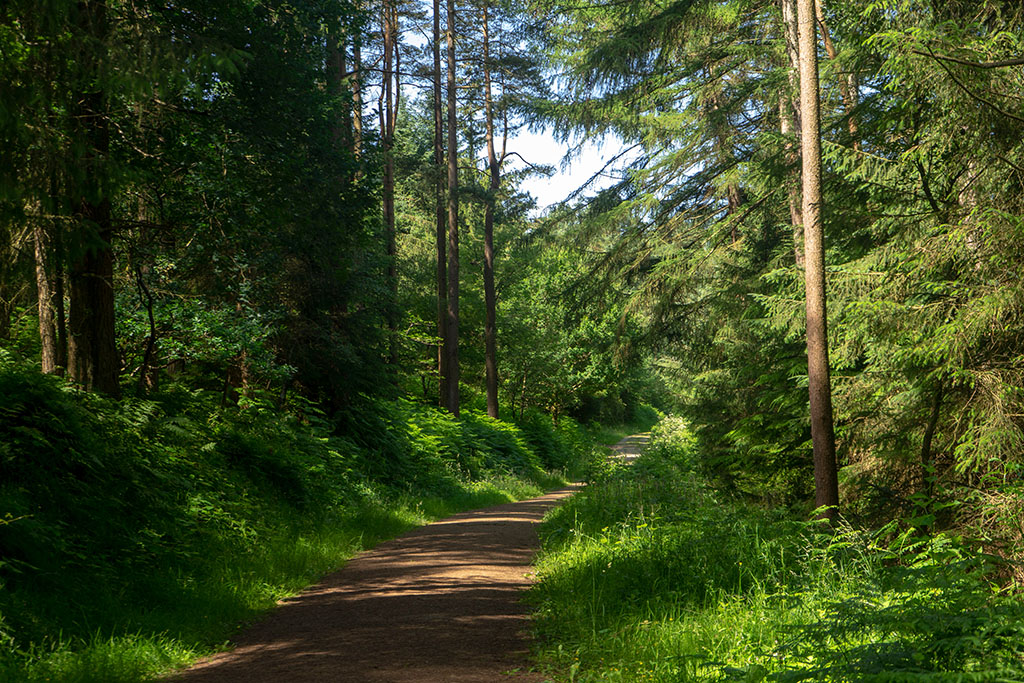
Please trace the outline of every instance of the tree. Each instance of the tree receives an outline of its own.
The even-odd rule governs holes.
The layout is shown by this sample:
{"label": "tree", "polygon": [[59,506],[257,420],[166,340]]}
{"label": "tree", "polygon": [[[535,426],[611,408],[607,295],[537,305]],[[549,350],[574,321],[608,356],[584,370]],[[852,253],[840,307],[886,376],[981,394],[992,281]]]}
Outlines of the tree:
{"label": "tree", "polygon": [[459,189],[457,107],[456,48],[456,16],[454,0],[447,0],[447,33],[446,37],[447,55],[447,151],[448,185],[447,214],[448,222],[447,265],[447,310],[445,343],[446,389],[445,408],[458,418],[459,413],[459,383],[460,379],[459,354]]}
{"label": "tree", "polygon": [[816,23],[814,0],[796,0],[799,31],[800,96],[801,107],[802,209],[804,239],[808,370],[811,428],[812,433],[816,506],[829,508],[821,514],[832,521],[838,516],[838,489],[828,347],[824,235],[822,215],[820,111],[819,107]]}
{"label": "tree", "polygon": [[485,361],[487,412],[494,419],[499,417],[496,335],[496,302],[494,276],[494,212],[501,181],[501,163],[495,149],[495,133],[493,105],[491,55],[488,19],[489,3],[485,0],[482,10],[483,68],[485,96],[485,120],[489,184],[485,210],[484,241],[484,285],[486,316],[485,329]]}
{"label": "tree", "polygon": [[442,73],[441,60],[441,13],[440,0],[433,0],[432,54],[433,58],[432,83],[433,123],[433,160],[434,166],[432,175],[435,198],[436,259],[437,336],[439,340],[437,349],[438,396],[440,406],[448,406],[449,384],[448,361],[449,357],[448,324],[447,230],[444,174],[442,170],[444,165],[444,137]]}

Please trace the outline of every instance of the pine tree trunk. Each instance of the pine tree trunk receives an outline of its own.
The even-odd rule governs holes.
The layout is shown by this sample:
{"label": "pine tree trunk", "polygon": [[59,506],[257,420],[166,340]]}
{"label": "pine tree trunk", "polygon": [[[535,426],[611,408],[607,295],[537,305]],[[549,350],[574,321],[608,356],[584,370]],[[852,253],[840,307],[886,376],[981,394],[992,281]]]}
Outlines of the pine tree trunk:
{"label": "pine tree trunk", "polygon": [[458,204],[459,182],[458,176],[456,70],[455,37],[456,33],[454,0],[447,0],[447,101],[448,183],[448,262],[446,351],[447,387],[446,409],[458,418],[459,412],[459,382],[460,378],[459,357],[459,263]]}
{"label": "pine tree trunk", "polygon": [[483,70],[485,89],[485,106],[486,138],[490,181],[488,198],[485,209],[484,242],[484,284],[486,319],[485,326],[485,359],[487,412],[490,417],[497,419],[499,415],[497,362],[496,353],[496,298],[494,276],[494,257],[493,230],[494,212],[497,194],[500,188],[500,164],[495,151],[492,85],[490,63],[490,48],[488,18],[488,7],[485,1],[482,14],[483,40]]}
{"label": "pine tree trunk", "polygon": [[333,32],[328,38],[331,49],[327,63],[327,80],[329,92],[340,99],[341,106],[332,129],[332,137],[335,144],[352,145],[352,136],[350,112],[341,99],[345,91],[344,84],[344,77],[346,70],[346,49],[340,36]]}
{"label": "pine tree trunk", "polygon": [[444,162],[444,140],[442,76],[441,57],[440,0],[434,0],[433,12],[433,47],[434,69],[433,73],[434,155],[434,167],[437,265],[436,270],[437,302],[437,334],[439,341],[438,349],[439,405],[443,407],[448,405],[447,338],[447,229],[445,199],[445,188],[442,169]]}
{"label": "pine tree trunk", "polygon": [[799,35],[796,12],[795,0],[781,0],[782,16],[787,58],[789,90],[779,98],[781,136],[787,139],[785,143],[785,160],[787,167],[786,180],[793,239],[794,260],[798,268],[803,268],[805,264],[803,245],[803,216],[801,206],[800,175],[798,164],[800,156],[799,148],[788,139],[792,136],[798,141],[801,137],[800,112],[793,98],[799,89]]}
{"label": "pine tree trunk", "polygon": [[41,217],[34,228],[34,245],[39,327],[41,347],[41,367],[43,373],[62,375],[64,370],[59,341],[56,296],[58,290],[55,259],[55,250],[52,237],[53,226]]}
{"label": "pine tree trunk", "polygon": [[823,223],[822,219],[820,114],[814,0],[797,0],[799,32],[801,118],[803,128],[801,137],[804,234],[808,369],[811,426],[813,449],[816,507],[829,509],[821,515],[833,521],[838,515],[838,485],[829,368]]}
{"label": "pine tree trunk", "polygon": [[394,156],[393,152],[395,125],[397,116],[398,90],[395,81],[396,70],[395,58],[397,51],[397,9],[392,0],[383,3],[382,31],[384,47],[382,93],[382,105],[380,111],[381,139],[384,158],[383,189],[383,215],[387,244],[387,276],[391,299],[387,315],[389,334],[389,362],[393,370],[397,369],[398,356],[397,283],[397,247],[394,199],[395,189]]}
{"label": "pine tree trunk", "polygon": [[[362,128],[363,124],[362,83],[361,32],[357,32],[354,37],[353,52],[353,74],[351,83],[353,103],[352,120],[352,151],[357,159],[361,156],[363,139]],[[356,2],[357,9],[360,3]]]}
{"label": "pine tree trunk", "polygon": [[[95,83],[87,83],[88,91],[77,93],[74,115],[79,133],[87,146],[82,162],[85,179],[77,190],[74,200],[77,207],[76,247],[69,274],[71,308],[69,317],[68,372],[70,378],[84,388],[116,396],[121,392],[118,383],[120,366],[115,340],[115,329],[111,205],[102,167],[109,153],[109,133],[102,92]],[[95,38],[99,45],[107,38],[105,3],[94,1],[78,2],[79,27],[84,35]],[[92,61],[84,65],[83,72],[94,77],[99,70],[99,59],[86,57]]]}

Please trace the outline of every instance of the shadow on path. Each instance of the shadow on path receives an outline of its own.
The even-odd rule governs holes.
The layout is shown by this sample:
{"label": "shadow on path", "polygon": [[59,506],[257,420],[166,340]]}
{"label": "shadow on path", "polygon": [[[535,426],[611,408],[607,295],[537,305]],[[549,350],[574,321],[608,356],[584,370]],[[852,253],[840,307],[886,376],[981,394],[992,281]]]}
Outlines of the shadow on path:
{"label": "shadow on path", "polygon": [[536,526],[546,512],[576,489],[569,488],[535,499],[460,514],[412,531],[353,559],[344,567],[304,593],[282,602],[280,607],[237,639],[235,649],[213,657],[168,680],[183,683],[311,683],[315,682],[486,683],[507,680],[534,682],[546,680],[540,675],[518,672],[529,662],[528,613],[519,601],[520,593],[529,583],[527,572],[537,545]]}

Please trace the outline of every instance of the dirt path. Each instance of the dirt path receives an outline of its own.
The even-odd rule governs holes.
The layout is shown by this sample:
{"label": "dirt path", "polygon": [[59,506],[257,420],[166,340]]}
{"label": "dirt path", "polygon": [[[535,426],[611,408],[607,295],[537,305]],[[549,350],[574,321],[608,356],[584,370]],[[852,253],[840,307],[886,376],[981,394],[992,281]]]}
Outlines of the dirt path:
{"label": "dirt path", "polygon": [[631,463],[638,458],[641,451],[650,442],[650,432],[642,433],[625,437],[619,443],[612,447],[613,453],[611,457],[622,461],[626,463]]}
{"label": "dirt path", "polygon": [[528,584],[529,564],[537,546],[536,526],[547,510],[572,493],[571,488],[531,500],[461,514],[412,531],[361,555],[305,593],[291,599],[237,639],[235,649],[209,658],[171,680],[188,683],[301,683],[326,682],[451,683],[540,682],[545,677],[527,672],[529,652],[527,610],[519,601],[520,593]]}
{"label": "dirt path", "polygon": [[[518,598],[529,583],[528,567],[538,544],[536,527],[545,513],[575,490],[565,489],[536,499],[460,514],[415,530],[360,555],[304,593],[286,601],[266,618],[236,638],[236,648],[206,660],[170,680],[182,683],[438,683],[538,683],[547,679],[529,671],[528,614]],[[614,447],[615,457],[631,462],[650,438],[644,434],[628,437]]]}

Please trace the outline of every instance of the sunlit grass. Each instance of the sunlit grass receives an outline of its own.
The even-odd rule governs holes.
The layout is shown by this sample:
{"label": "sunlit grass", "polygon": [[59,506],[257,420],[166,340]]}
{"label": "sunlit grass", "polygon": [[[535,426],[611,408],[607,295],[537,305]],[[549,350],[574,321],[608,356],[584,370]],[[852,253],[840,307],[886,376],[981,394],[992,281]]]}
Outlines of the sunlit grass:
{"label": "sunlit grass", "polygon": [[[55,637],[29,651],[4,650],[0,655],[0,680],[4,683],[33,683],[52,680],[64,683],[134,683],[152,680],[220,649],[238,629],[263,614],[280,600],[296,594],[361,551],[412,528],[464,510],[490,506],[541,495],[544,491],[533,481],[506,474],[496,474],[486,479],[464,484],[448,496],[404,494],[388,500],[360,505],[290,535],[282,535],[243,554],[220,556],[208,562],[201,578],[191,575],[152,576],[149,610],[118,614],[118,635],[103,635],[98,632],[88,639]],[[544,484],[564,481],[554,476],[544,478]]]}
{"label": "sunlit grass", "polygon": [[833,533],[817,525],[738,503],[714,492],[695,470],[691,439],[656,433],[652,450],[631,469],[613,472],[549,515],[541,531],[545,547],[537,564],[538,584],[531,593],[541,661],[556,680],[641,682],[720,681],[1011,681],[1024,679],[1024,607],[1011,588],[996,586],[987,560],[961,539],[942,534],[923,536],[911,525],[894,524],[878,531],[841,527]]}

